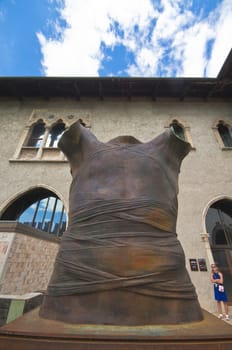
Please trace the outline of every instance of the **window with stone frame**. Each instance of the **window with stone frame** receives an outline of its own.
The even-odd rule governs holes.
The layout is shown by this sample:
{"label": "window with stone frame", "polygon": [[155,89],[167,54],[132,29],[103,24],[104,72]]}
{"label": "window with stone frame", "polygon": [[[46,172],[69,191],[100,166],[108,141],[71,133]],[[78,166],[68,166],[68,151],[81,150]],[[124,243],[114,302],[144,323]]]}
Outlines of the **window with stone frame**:
{"label": "window with stone frame", "polygon": [[183,140],[190,143],[192,149],[195,149],[193,145],[192,139],[189,127],[185,125],[181,122],[176,119],[173,119],[169,125],[168,126],[168,127],[172,127],[177,136]]}
{"label": "window with stone frame", "polygon": [[170,123],[170,128],[171,126],[174,130],[176,135],[180,138],[186,141],[186,139],[184,129],[182,125],[176,120],[173,120],[171,124]]}
{"label": "window with stone frame", "polygon": [[221,148],[226,149],[232,149],[232,129],[231,125],[222,120],[219,120],[219,121],[214,128],[214,130],[217,139]]}
{"label": "window with stone frame", "polygon": [[66,128],[79,119],[81,124],[86,127],[90,127],[88,115],[81,118],[79,115],[67,114],[61,117],[60,116],[60,112],[50,114],[48,110],[35,110],[30,117],[28,122],[24,129],[14,156],[10,161],[36,161],[65,162],[67,161],[64,155],[58,147],[59,140]]}
{"label": "window with stone frame", "polygon": [[36,123],[31,126],[30,131],[28,135],[28,137],[25,141],[25,146],[38,148],[40,146],[44,136],[45,130],[45,124],[42,120],[38,120]]}
{"label": "window with stone frame", "polygon": [[61,120],[59,121],[51,127],[46,141],[46,147],[52,147],[57,148],[58,143],[60,138],[65,130],[65,125]]}

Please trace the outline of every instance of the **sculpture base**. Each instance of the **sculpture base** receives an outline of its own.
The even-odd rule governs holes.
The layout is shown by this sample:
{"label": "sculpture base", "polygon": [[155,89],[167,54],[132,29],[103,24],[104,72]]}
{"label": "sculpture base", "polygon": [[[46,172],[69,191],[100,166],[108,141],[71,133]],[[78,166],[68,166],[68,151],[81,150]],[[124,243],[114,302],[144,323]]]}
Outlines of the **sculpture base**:
{"label": "sculpture base", "polygon": [[197,299],[192,300],[177,298],[154,297],[135,293],[125,290],[110,290],[100,292],[81,294],[82,295],[54,296],[45,295],[40,310],[40,317],[52,320],[58,320],[62,322],[75,324],[128,326],[149,325],[163,325],[167,324],[172,325],[201,321],[203,317],[199,303]]}
{"label": "sculpture base", "polygon": [[54,349],[59,350],[116,350],[173,350],[196,350],[207,349],[214,350],[228,350],[232,348],[232,326],[218,319],[204,310],[204,321],[187,324],[174,325],[138,326],[134,327],[124,326],[82,325],[67,324],[63,322],[44,319],[40,318],[38,314],[39,308],[28,313],[14,321],[0,328],[0,350],[30,350],[50,350]]}

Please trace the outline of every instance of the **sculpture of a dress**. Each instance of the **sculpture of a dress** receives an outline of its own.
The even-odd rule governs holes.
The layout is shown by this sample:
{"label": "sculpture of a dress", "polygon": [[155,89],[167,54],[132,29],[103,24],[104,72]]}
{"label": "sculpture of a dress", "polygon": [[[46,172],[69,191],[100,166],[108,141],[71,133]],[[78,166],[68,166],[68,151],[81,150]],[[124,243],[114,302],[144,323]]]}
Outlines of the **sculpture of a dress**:
{"label": "sculpture of a dress", "polygon": [[54,269],[40,312],[40,316],[72,323],[87,324],[136,325],[161,324],[174,324],[198,321],[202,320],[202,314],[195,290],[185,266],[185,256],[176,234],[178,179],[181,163],[190,150],[190,145],[175,135],[174,131],[170,128],[148,143],[142,143],[130,136],[116,138],[107,143],[102,143],[86,128],[77,121],[65,132],[59,142],[59,146],[69,160],[73,179],[70,190],[70,207],[68,228],[62,238]]}

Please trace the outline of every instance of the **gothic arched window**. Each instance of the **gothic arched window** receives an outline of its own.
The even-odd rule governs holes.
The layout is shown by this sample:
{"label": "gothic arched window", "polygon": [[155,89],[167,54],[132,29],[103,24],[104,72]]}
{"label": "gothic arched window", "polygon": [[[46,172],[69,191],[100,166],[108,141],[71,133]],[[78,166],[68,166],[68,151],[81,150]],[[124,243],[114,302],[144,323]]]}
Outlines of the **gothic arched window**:
{"label": "gothic arched window", "polygon": [[42,141],[44,136],[45,130],[45,124],[43,121],[39,120],[38,122],[31,127],[29,137],[27,141],[26,142],[26,146],[33,147],[40,147]]}
{"label": "gothic arched window", "polygon": [[173,128],[176,135],[180,138],[184,140],[186,140],[185,133],[183,126],[176,120],[173,120],[171,124],[170,123],[170,127],[172,127]]}
{"label": "gothic arched window", "polygon": [[217,126],[217,130],[223,143],[224,147],[232,147],[232,133],[231,128],[222,121],[220,121]]}
{"label": "gothic arched window", "polygon": [[79,120],[82,125],[88,128],[91,127],[87,116],[87,121],[82,119],[78,116],[70,115],[64,116],[53,114],[46,110],[34,110],[31,115],[28,122],[23,131],[13,157],[11,161],[37,162],[41,161],[52,162],[67,162],[66,158],[58,146],[58,143],[65,129],[75,122]]}
{"label": "gothic arched window", "polygon": [[61,136],[65,130],[65,124],[63,122],[59,121],[59,122],[52,126],[52,128],[50,130],[46,143],[46,147],[57,147],[58,142]]}

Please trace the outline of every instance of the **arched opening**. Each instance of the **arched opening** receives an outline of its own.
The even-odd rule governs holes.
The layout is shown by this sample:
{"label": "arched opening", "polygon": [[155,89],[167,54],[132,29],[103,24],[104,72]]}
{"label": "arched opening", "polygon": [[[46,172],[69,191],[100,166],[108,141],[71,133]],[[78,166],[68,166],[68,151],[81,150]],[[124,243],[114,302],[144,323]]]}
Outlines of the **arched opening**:
{"label": "arched opening", "polygon": [[43,139],[45,131],[45,123],[41,120],[38,121],[38,122],[31,127],[29,136],[26,142],[26,146],[31,147],[40,147],[40,145]]}
{"label": "arched opening", "polygon": [[224,276],[224,281],[227,293],[230,301],[232,301],[232,199],[222,199],[213,203],[208,210],[206,216],[206,228],[209,235],[209,240],[214,260],[219,266]]}
{"label": "arched opening", "polygon": [[59,121],[55,124],[54,124],[50,130],[47,140],[46,145],[46,147],[57,147],[58,142],[61,136],[65,130],[65,124],[61,121]]}
{"label": "arched opening", "polygon": [[222,121],[220,121],[217,126],[217,129],[223,143],[225,147],[232,147],[232,133],[229,127]]}
{"label": "arched opening", "polygon": [[176,135],[180,138],[184,140],[186,140],[184,129],[180,123],[176,120],[173,120],[171,124],[169,126],[173,128]]}
{"label": "arched opening", "polygon": [[58,237],[61,237],[64,231],[65,231],[67,218],[63,203],[62,202],[55,193],[50,190],[46,189],[42,187],[38,187],[28,191],[16,199],[3,213],[0,220],[17,221],[23,224],[31,226],[37,229],[41,230]]}

